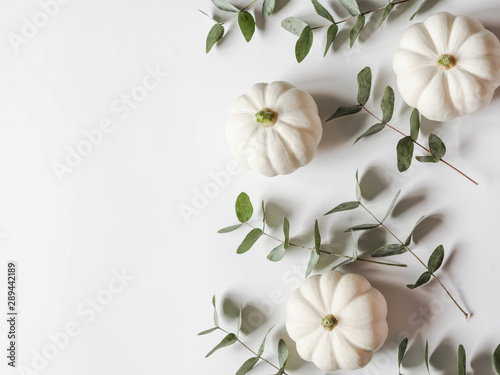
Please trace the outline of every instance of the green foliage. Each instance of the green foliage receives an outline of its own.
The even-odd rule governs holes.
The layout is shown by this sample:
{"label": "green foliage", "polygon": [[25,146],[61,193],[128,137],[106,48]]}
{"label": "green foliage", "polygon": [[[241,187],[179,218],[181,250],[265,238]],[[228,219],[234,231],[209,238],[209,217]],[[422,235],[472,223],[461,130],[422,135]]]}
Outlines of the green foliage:
{"label": "green foliage", "polygon": [[238,15],[238,23],[241,31],[246,41],[248,42],[252,39],[253,33],[254,35],[256,24],[255,26],[255,21],[252,15],[247,11],[241,11]]}
{"label": "green foliage", "polygon": [[217,23],[211,29],[208,34],[206,41],[206,53],[209,53],[213,46],[223,37],[224,33],[224,28],[221,24]]}
{"label": "green foliage", "polygon": [[406,338],[402,340],[399,346],[398,353],[398,368],[400,375],[401,375],[401,365],[405,355],[408,343],[408,338]]}
{"label": "green foliage", "polygon": [[324,214],[327,215],[338,212],[355,209],[359,207],[360,203],[359,201],[348,201],[350,202],[345,202],[340,204],[331,210]]}
{"label": "green foliage", "polygon": [[415,141],[417,141],[420,129],[420,115],[418,109],[414,108],[411,114],[410,119],[410,134],[411,138]]}
{"label": "green foliage", "polygon": [[295,52],[296,58],[299,63],[306,57],[310,50],[313,42],[313,34],[310,26],[306,26],[302,31],[301,35],[297,41],[295,48]]}
{"label": "green foliage", "polygon": [[430,134],[429,137],[429,146],[431,153],[432,157],[437,161],[441,160],[444,156],[446,153],[446,147],[444,143],[438,136],[434,134]]}
{"label": "green foliage", "polygon": [[395,5],[391,2],[385,7],[384,12],[377,26],[377,28],[380,27],[387,18],[392,11]]}
{"label": "green foliage", "polygon": [[286,30],[297,36],[301,35],[305,27],[309,26],[308,25],[307,23],[295,17],[288,17],[281,22],[281,26]]}
{"label": "green foliage", "polygon": [[350,40],[350,46],[352,49],[352,47],[357,39],[363,28],[365,24],[365,16],[360,14],[357,18],[356,22],[352,29],[351,29],[349,38]]}
{"label": "green foliage", "polygon": [[382,123],[378,123],[372,126],[355,140],[354,144],[356,143],[363,138],[373,135],[379,132],[385,128],[385,124]]}
{"label": "green foliage", "polygon": [[312,0],[313,5],[318,15],[328,20],[332,23],[334,24],[335,22],[333,17],[332,16],[324,6],[317,0]]}
{"label": "green foliage", "polygon": [[498,345],[493,354],[493,363],[495,370],[496,371],[498,375],[500,375],[500,345]]}
{"label": "green foliage", "polygon": [[406,136],[399,141],[397,145],[397,164],[399,172],[404,172],[410,167],[412,160],[414,148],[414,144],[412,139],[410,136]]}
{"label": "green foliage", "polygon": [[264,18],[267,18],[274,12],[276,0],[264,0],[263,2],[262,9],[262,13]]}
{"label": "green foliage", "polygon": [[383,97],[381,103],[381,108],[383,113],[382,122],[384,123],[388,123],[392,118],[394,110],[394,104],[395,100],[394,93],[393,89],[389,86],[388,85],[385,89]]}
{"label": "green foliage", "polygon": [[340,2],[345,9],[353,16],[357,16],[361,14],[359,7],[356,1],[354,0],[340,0]]}
{"label": "green foliage", "polygon": [[259,228],[253,228],[247,235],[239,246],[237,250],[237,254],[242,254],[250,250],[257,240],[261,237],[263,233],[261,229]]}
{"label": "green foliage", "polygon": [[232,333],[229,333],[223,338],[221,342],[212,349],[205,357],[206,358],[207,358],[213,354],[213,353],[222,348],[232,345],[238,341],[236,335]]}
{"label": "green foliage", "polygon": [[325,56],[333,43],[337,35],[339,27],[335,24],[331,24],[333,25],[330,25],[327,31],[327,40],[324,55]]}
{"label": "green foliage", "polygon": [[384,257],[402,254],[406,252],[407,251],[404,245],[398,244],[391,244],[380,247],[371,254],[372,257]]}
{"label": "green foliage", "polygon": [[370,97],[372,80],[372,73],[370,67],[365,67],[358,73],[357,78],[358,86],[357,101],[359,105],[364,106]]}
{"label": "green foliage", "polygon": [[244,223],[251,219],[251,218],[253,214],[253,207],[250,200],[249,196],[246,193],[242,192],[238,197],[236,201],[235,206],[236,215],[239,221],[243,223]]}
{"label": "green foliage", "polygon": [[350,105],[346,106],[342,106],[337,109],[334,114],[329,117],[326,121],[327,122],[337,118],[357,113],[362,110],[362,106],[358,105]]}
{"label": "green foliage", "polygon": [[459,345],[458,352],[458,375],[466,375],[466,353],[464,348],[463,345]]}
{"label": "green foliage", "polygon": [[241,11],[226,0],[211,0],[214,5],[219,9],[224,11],[238,13]]}

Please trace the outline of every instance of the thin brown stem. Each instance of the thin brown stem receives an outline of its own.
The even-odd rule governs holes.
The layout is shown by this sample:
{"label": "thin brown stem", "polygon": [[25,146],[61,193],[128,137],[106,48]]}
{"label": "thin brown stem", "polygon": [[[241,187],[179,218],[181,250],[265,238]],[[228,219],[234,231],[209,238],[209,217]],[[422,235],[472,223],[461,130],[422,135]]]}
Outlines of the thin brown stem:
{"label": "thin brown stem", "polygon": [[[234,16],[220,23],[220,25],[224,25],[226,23],[231,21],[238,16],[239,13],[236,13]],[[240,10],[242,12],[246,10],[254,4],[254,3],[258,1],[259,0],[254,0],[246,6]]]}
{"label": "thin brown stem", "polygon": [[[402,264],[383,262],[359,257],[355,260],[371,263],[390,266],[399,267],[407,267],[407,264]],[[321,253],[335,256],[354,260],[354,258],[350,256],[344,254],[340,254],[324,250],[325,249],[319,249],[320,254]],[[289,242],[289,245],[295,247],[313,251],[316,249],[309,247]],[[279,242],[284,243],[284,241],[267,233],[262,232],[262,234]],[[246,222],[247,225],[255,229],[256,227]]]}
{"label": "thin brown stem", "polygon": [[[259,359],[267,363],[271,366],[278,370],[280,370],[280,368],[272,363],[268,360],[261,356],[260,356],[243,342],[238,338],[237,337],[237,342],[240,344],[257,357],[261,358]],[[226,333],[226,334],[230,334],[230,332],[229,332],[224,329],[220,327],[216,327],[220,330]],[[287,375],[286,371],[282,373],[285,375]]]}
{"label": "thin brown stem", "polygon": [[403,246],[409,252],[416,258],[431,275],[441,286],[450,298],[459,309],[464,315],[467,320],[469,315],[458,303],[448,290],[435,274],[429,271],[429,269],[425,263],[403,242],[386,226],[382,222],[364,205],[360,202],[360,206],[375,219],[380,226],[384,229]]}
{"label": "thin brown stem", "polygon": [[[386,8],[388,6],[381,6],[374,9],[360,13],[360,15],[364,15],[375,12],[379,11]],[[338,21],[334,22],[333,24],[340,24],[346,22],[347,22],[358,17],[359,16],[354,16]],[[412,1],[413,0],[401,0],[393,3],[394,6],[404,3]],[[319,26],[311,28],[311,30],[327,27],[331,26],[331,24],[327,25]]]}
{"label": "thin brown stem", "polygon": [[[378,121],[401,135],[405,137],[407,137],[407,135],[391,125],[383,121],[364,106],[362,104],[361,106],[364,110]],[[443,159],[439,160],[460,174],[476,185],[478,185],[478,183],[467,175],[449,163]],[[431,151],[427,148],[418,142],[412,139],[412,142],[428,153],[432,155]]]}

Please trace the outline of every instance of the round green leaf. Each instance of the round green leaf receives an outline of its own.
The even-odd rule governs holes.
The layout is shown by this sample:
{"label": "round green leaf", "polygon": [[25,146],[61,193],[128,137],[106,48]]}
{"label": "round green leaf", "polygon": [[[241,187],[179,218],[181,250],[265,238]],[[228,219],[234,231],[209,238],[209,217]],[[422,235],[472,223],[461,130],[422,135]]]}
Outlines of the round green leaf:
{"label": "round green leaf", "polygon": [[295,49],[296,58],[298,63],[302,62],[309,52],[311,48],[313,41],[313,33],[310,26],[306,26],[303,30],[296,44]]}
{"label": "round green leaf", "polygon": [[413,141],[410,136],[406,136],[399,141],[397,145],[397,160],[398,170],[402,172],[406,171],[410,167],[413,155],[414,147]]}
{"label": "round green leaf", "polygon": [[441,160],[444,156],[446,153],[446,147],[444,143],[438,136],[434,134],[430,134],[429,137],[429,147],[432,155],[435,160]]}
{"label": "round green leaf", "polygon": [[244,37],[247,42],[251,40],[253,35],[255,31],[255,21],[252,15],[247,11],[243,11],[238,13],[238,23]]}
{"label": "round green leaf", "polygon": [[239,221],[243,223],[249,221],[253,214],[253,207],[250,200],[249,196],[246,193],[242,192],[237,198],[235,205],[235,207],[236,215]]}

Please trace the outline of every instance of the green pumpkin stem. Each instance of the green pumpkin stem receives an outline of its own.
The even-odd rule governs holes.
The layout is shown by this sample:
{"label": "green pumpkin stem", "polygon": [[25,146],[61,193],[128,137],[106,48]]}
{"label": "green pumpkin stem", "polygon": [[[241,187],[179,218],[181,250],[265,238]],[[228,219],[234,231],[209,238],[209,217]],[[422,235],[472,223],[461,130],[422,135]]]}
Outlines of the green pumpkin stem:
{"label": "green pumpkin stem", "polygon": [[259,123],[264,127],[269,127],[273,126],[276,122],[278,118],[278,113],[275,111],[269,108],[264,108],[255,114],[256,118],[256,119],[258,123]]}
{"label": "green pumpkin stem", "polygon": [[323,318],[321,323],[325,330],[326,329],[327,331],[331,331],[338,325],[338,321],[331,313]]}
{"label": "green pumpkin stem", "polygon": [[437,61],[438,66],[439,66],[444,69],[447,70],[455,66],[456,64],[456,59],[454,56],[446,54],[444,54],[440,56]]}

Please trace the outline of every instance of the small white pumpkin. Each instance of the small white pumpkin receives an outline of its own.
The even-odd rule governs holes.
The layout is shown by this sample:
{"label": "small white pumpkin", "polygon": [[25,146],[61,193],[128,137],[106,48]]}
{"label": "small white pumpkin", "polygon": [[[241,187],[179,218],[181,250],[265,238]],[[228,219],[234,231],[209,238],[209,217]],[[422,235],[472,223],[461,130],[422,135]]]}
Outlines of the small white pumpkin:
{"label": "small white pumpkin", "polygon": [[323,130],[316,103],[310,94],[305,91],[296,88],[289,83],[280,81],[269,83],[259,83],[252,86],[248,92],[236,99],[231,109],[231,113],[226,128],[226,136],[229,142],[233,154],[239,163],[248,168],[266,176],[271,176],[288,174],[309,163],[315,155]]}
{"label": "small white pumpkin", "polygon": [[500,84],[500,43],[494,34],[487,30],[476,20],[467,16],[455,16],[449,13],[444,12],[432,15],[422,23],[412,25],[404,32],[397,51],[393,59],[393,68],[397,76],[397,84],[401,95],[408,105],[416,108],[427,118],[437,121],[447,121],[480,110],[491,102],[495,90]]}
{"label": "small white pumpkin", "polygon": [[286,328],[289,335],[296,343],[298,353],[303,360],[312,361],[319,368],[324,371],[333,371],[341,369],[358,369],[367,365],[371,360],[374,352],[382,346],[388,336],[387,313],[387,305],[384,296],[377,290],[362,276],[355,274],[347,274],[337,271],[330,271],[324,274],[312,276],[306,279],[300,287],[293,292],[287,303],[286,309],[287,313]]}

